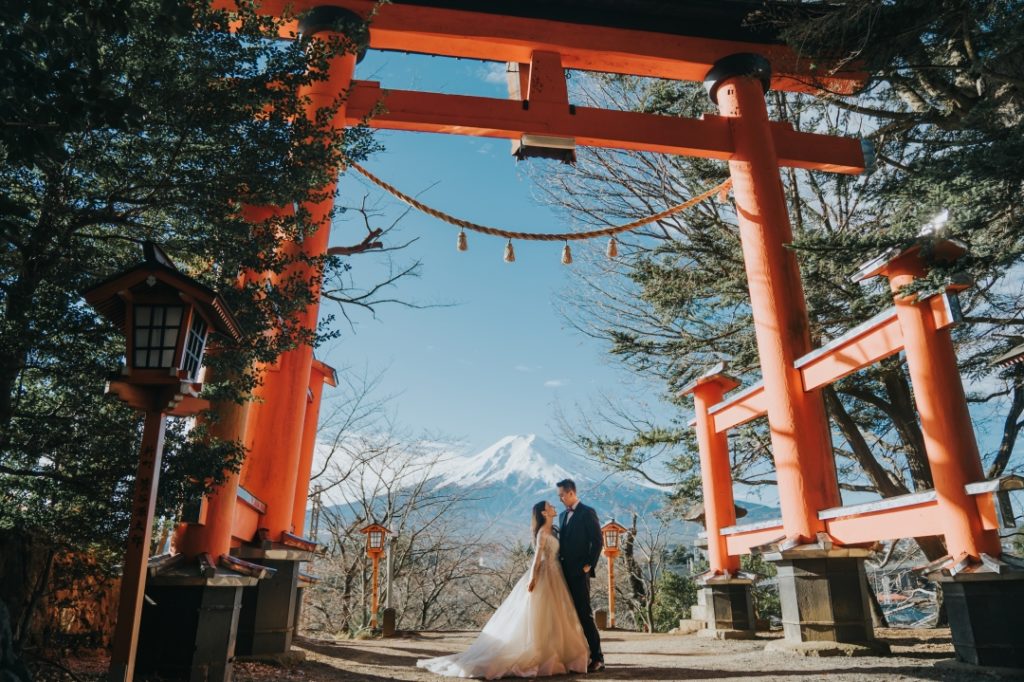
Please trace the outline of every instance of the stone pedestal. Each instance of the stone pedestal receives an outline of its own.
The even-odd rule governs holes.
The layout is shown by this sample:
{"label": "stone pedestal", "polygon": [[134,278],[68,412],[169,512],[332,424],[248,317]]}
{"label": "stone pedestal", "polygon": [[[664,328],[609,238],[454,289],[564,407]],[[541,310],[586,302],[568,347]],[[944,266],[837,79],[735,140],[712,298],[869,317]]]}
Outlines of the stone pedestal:
{"label": "stone pedestal", "polygon": [[136,667],[137,675],[157,675],[162,679],[188,680],[192,682],[229,682],[232,678],[232,663],[235,653],[236,634],[243,590],[257,582],[254,578],[218,575],[210,578],[170,579],[155,578],[147,585],[146,594],[154,603],[145,602],[143,608]]}
{"label": "stone pedestal", "polygon": [[810,556],[805,553],[783,553],[765,556],[776,563],[785,639],[787,643],[814,642],[832,642],[848,644],[860,644],[876,648],[868,599],[863,556],[850,556],[848,551],[833,552],[817,552]]}
{"label": "stone pedestal", "polygon": [[305,589],[305,586],[301,580],[297,584],[293,617],[292,624],[293,636],[299,635],[300,627]]}
{"label": "stone pedestal", "polygon": [[700,589],[704,603],[703,614],[706,626],[701,635],[720,639],[751,638],[755,636],[755,623],[750,580],[732,579],[724,579],[705,583]]}
{"label": "stone pedestal", "polygon": [[382,612],[382,636],[386,638],[394,637],[396,632],[396,618],[397,614],[395,608],[385,608]]}
{"label": "stone pedestal", "polygon": [[939,578],[948,615],[956,658],[960,661],[970,664],[1024,669],[1024,572],[1014,572],[1007,575],[981,574]]}
{"label": "stone pedestal", "polygon": [[238,626],[237,651],[239,656],[272,657],[287,654],[290,650],[294,633],[299,561],[289,559],[277,560],[259,558],[260,564],[277,570],[273,577],[261,580],[255,586],[244,588]]}
{"label": "stone pedestal", "polygon": [[232,552],[241,559],[252,561],[277,571],[272,577],[260,580],[258,584],[243,591],[236,649],[239,656],[283,660],[289,655],[297,621],[298,595],[301,562],[312,560],[314,556],[312,552],[273,542],[264,541],[257,545],[243,545]]}

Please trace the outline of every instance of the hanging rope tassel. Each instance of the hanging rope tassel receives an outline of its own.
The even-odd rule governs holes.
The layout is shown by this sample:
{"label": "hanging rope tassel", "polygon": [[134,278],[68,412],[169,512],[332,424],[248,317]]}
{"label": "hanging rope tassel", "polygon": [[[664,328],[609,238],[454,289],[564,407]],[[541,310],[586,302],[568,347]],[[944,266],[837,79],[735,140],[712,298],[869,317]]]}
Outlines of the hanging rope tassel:
{"label": "hanging rope tassel", "polygon": [[561,261],[563,265],[568,265],[572,263],[572,256],[570,247],[567,241],[563,248]]}
{"label": "hanging rope tassel", "polygon": [[504,253],[504,261],[510,263],[515,262],[516,258],[513,246],[511,239],[507,242]]}
{"label": "hanging rope tassel", "polygon": [[459,232],[457,239],[457,251],[464,252],[468,250],[468,246],[467,237],[464,230]]}
{"label": "hanging rope tassel", "polygon": [[613,237],[608,241],[607,252],[607,256],[610,260],[618,257],[618,249],[617,240]]}

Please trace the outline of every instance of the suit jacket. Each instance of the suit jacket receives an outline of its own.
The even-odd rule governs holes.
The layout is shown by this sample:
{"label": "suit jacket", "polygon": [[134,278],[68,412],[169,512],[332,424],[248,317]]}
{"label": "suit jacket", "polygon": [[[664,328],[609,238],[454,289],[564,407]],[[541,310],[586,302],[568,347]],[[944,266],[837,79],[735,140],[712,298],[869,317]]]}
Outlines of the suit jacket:
{"label": "suit jacket", "polygon": [[577,506],[571,519],[566,523],[567,509],[561,513],[559,539],[560,544],[559,555],[566,575],[580,575],[584,566],[590,565],[590,577],[595,577],[595,569],[604,543],[597,514],[594,509],[580,502]]}

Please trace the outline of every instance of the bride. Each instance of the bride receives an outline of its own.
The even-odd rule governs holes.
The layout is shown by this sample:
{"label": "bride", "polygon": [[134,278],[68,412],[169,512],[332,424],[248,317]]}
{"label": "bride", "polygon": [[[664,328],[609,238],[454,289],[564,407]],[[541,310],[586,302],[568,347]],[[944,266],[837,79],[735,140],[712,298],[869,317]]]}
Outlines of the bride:
{"label": "bride", "polygon": [[417,666],[445,676],[493,679],[509,676],[529,678],[587,671],[589,656],[588,645],[572,602],[558,558],[558,540],[551,531],[556,509],[544,500],[533,507],[532,518],[535,552],[531,568],[519,581],[485,626],[479,636],[467,650],[460,654],[418,661]]}

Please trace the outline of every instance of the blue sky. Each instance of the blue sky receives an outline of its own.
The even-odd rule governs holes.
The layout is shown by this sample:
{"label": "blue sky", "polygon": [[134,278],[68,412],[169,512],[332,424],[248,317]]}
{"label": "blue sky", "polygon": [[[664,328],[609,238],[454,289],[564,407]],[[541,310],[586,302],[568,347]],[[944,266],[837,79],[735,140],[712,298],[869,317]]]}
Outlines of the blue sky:
{"label": "blue sky", "polygon": [[[600,344],[569,327],[556,311],[569,282],[568,267],[560,263],[561,243],[515,242],[516,263],[504,263],[502,239],[469,233],[469,251],[456,251],[457,229],[414,211],[404,216],[388,243],[418,240],[404,250],[391,254],[397,267],[418,259],[423,262],[420,277],[402,280],[386,297],[437,307],[417,310],[389,304],[378,308],[375,316],[356,310],[354,331],[340,318],[333,323],[343,336],[317,351],[319,356],[336,368],[383,373],[379,393],[393,395],[398,422],[411,429],[464,440],[469,448],[481,449],[505,435],[531,433],[553,438],[555,403],[570,407],[599,392],[618,392],[630,378],[610,364]],[[379,131],[379,139],[386,148],[364,164],[383,179],[436,208],[476,222],[523,231],[569,231],[572,225],[534,200],[526,168],[511,157],[509,141],[435,134]],[[357,79],[379,80],[386,87],[505,97],[504,65],[371,51],[357,69]],[[366,196],[380,216],[376,224],[387,225],[406,209],[403,203],[379,191],[353,171],[342,177],[340,204],[355,206]],[[382,279],[387,270],[381,257],[365,255],[350,259],[353,282],[363,286]],[[354,243],[363,237],[362,219],[348,211],[334,222],[332,244]],[[326,301],[321,316],[337,309]]]}

